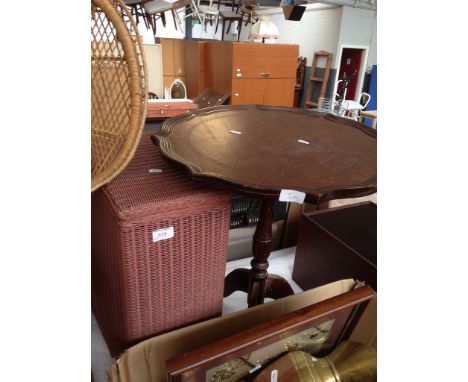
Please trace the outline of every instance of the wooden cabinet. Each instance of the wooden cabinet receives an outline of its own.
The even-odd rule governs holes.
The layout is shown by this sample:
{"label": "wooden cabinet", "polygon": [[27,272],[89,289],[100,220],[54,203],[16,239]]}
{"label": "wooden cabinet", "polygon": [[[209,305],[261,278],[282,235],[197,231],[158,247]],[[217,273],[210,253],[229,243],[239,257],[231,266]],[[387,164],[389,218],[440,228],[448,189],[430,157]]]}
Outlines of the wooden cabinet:
{"label": "wooden cabinet", "polygon": [[263,88],[262,90],[264,79],[253,79],[249,80],[241,79],[232,79],[231,105],[250,104],[263,104]]}
{"label": "wooden cabinet", "polygon": [[181,80],[186,84],[185,45],[186,40],[179,39],[175,39],[161,38],[160,41],[162,52],[163,78],[163,87],[169,87],[176,78]]}
{"label": "wooden cabinet", "polygon": [[296,78],[276,79],[263,80],[264,87],[263,91],[264,97],[263,103],[267,105],[280,106],[294,106],[295,79]]}
{"label": "wooden cabinet", "polygon": [[206,46],[206,85],[215,91],[230,95],[230,104],[260,104],[276,106],[293,106],[296,75],[297,58],[299,53],[298,45],[248,43],[228,42],[208,42]]}
{"label": "wooden cabinet", "polygon": [[259,104],[275,106],[293,106],[295,79],[281,79],[233,79],[232,84],[231,104],[235,105],[246,104]]}
{"label": "wooden cabinet", "polygon": [[232,66],[233,72],[233,77],[237,78],[239,73],[244,78],[287,78],[296,77],[296,73],[297,59],[299,51],[298,45],[270,44],[248,43],[234,43],[233,48]]}
{"label": "wooden cabinet", "polygon": [[206,57],[205,53],[206,41],[190,40],[192,41],[186,41],[185,45],[186,75],[186,82],[188,97],[191,98],[195,98],[207,88],[206,83]]}

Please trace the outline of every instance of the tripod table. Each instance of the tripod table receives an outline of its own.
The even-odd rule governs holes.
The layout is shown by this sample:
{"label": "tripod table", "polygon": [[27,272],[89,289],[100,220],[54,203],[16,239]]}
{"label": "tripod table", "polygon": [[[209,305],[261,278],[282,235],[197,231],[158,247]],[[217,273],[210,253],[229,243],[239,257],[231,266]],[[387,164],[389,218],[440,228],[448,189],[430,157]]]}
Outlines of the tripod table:
{"label": "tripod table", "polygon": [[193,179],[238,193],[262,199],[260,215],[254,236],[251,269],[236,269],[226,276],[224,295],[227,296],[237,290],[248,292],[248,306],[262,304],[265,297],[278,298],[294,294],[286,279],[268,273],[268,257],[271,251],[272,203],[281,195],[281,200],[318,203],[333,199],[356,197],[372,194],[377,191],[377,138],[376,131],[358,122],[329,114],[294,108],[253,105],[221,106],[197,110],[166,120],[159,132],[151,137],[167,158],[185,167]]}

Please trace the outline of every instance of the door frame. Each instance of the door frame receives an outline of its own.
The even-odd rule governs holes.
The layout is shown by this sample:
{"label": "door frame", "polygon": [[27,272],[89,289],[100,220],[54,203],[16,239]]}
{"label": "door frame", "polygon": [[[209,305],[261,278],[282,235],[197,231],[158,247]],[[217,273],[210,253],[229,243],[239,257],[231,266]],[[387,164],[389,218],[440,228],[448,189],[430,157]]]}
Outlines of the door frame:
{"label": "door frame", "polygon": [[332,98],[337,91],[338,82],[339,78],[338,78],[340,70],[342,53],[343,53],[343,49],[347,48],[356,49],[360,49],[364,51],[364,54],[361,60],[361,66],[358,81],[356,95],[354,101],[358,101],[359,96],[361,92],[364,81],[369,51],[369,46],[342,44],[339,49],[337,57],[335,62],[336,74],[334,84]]}

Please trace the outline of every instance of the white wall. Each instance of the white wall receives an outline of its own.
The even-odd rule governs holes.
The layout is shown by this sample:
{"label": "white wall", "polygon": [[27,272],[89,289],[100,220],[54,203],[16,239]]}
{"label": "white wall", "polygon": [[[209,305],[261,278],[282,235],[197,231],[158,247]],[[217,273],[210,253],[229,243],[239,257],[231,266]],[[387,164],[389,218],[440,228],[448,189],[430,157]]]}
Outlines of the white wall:
{"label": "white wall", "polygon": [[377,64],[377,14],[375,11],[375,16],[374,20],[375,20],[372,33],[370,47],[367,65],[368,70],[371,70],[372,66]]}
{"label": "white wall", "polygon": [[[271,19],[279,29],[279,36],[278,43],[284,43],[299,44],[299,55],[307,58],[306,66],[311,66],[314,52],[322,50],[331,52],[336,56],[338,38],[339,36],[342,10],[341,6],[327,9],[307,9],[304,13],[301,21],[293,21],[285,20],[283,13],[273,15]],[[318,67],[325,67],[325,58],[323,61],[318,63]]]}
{"label": "white wall", "polygon": [[[377,63],[377,36],[376,32],[377,28],[377,15],[376,11],[347,7],[343,7],[340,32],[339,31],[338,46],[340,50],[342,45],[352,45],[369,47],[368,59],[366,65],[366,70],[370,70],[373,65]],[[335,67],[338,66],[339,55],[337,54],[335,58]]]}
{"label": "white wall", "polygon": [[146,61],[147,66],[148,86],[148,91],[159,95],[163,94],[162,62],[162,50],[160,44],[144,44],[144,50]]}

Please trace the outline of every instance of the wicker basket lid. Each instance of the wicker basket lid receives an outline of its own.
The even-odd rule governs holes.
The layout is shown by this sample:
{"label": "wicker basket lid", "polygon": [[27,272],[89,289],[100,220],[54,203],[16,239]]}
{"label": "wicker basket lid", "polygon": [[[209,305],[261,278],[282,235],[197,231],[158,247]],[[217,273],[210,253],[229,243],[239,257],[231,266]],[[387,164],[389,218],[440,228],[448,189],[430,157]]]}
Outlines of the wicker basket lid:
{"label": "wicker basket lid", "polygon": [[98,191],[105,195],[113,212],[120,220],[131,221],[138,221],[144,216],[153,216],[158,215],[161,219],[171,213],[191,215],[188,211],[194,211],[200,209],[206,209],[207,204],[230,205],[231,197],[230,192],[207,187],[201,183],[193,181],[182,169],[175,166],[163,157],[158,147],[154,145],[151,139],[152,131],[144,131],[139,144],[132,159],[122,172]]}
{"label": "wicker basket lid", "polygon": [[147,98],[147,88],[146,65],[143,52],[142,42],[136,24],[124,3],[120,0],[91,0],[91,76],[92,80],[91,93],[92,124],[91,129],[92,156],[91,161],[92,191],[107,183],[122,171],[132,157],[139,140],[145,122]]}

